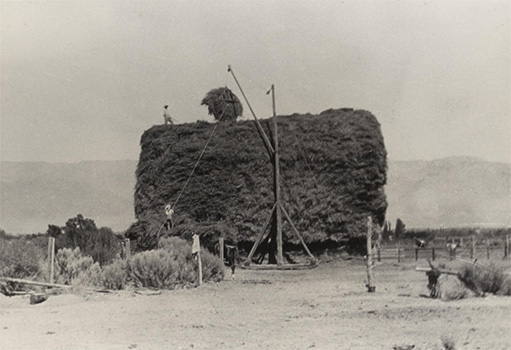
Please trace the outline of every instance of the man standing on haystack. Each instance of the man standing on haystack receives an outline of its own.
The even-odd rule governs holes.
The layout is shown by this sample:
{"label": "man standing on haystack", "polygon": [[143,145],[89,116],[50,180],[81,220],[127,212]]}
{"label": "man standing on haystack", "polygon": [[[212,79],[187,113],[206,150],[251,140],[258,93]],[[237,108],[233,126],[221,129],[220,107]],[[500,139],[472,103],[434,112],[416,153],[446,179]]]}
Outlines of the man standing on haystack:
{"label": "man standing on haystack", "polygon": [[170,124],[170,125],[174,125],[174,122],[169,113],[167,107],[168,109],[168,105],[165,105],[164,108],[164,112],[163,117],[164,115],[164,121],[165,125]]}
{"label": "man standing on haystack", "polygon": [[167,231],[170,231],[174,226],[173,219],[172,217],[174,213],[174,211],[169,203],[165,207],[166,220],[164,224],[165,227]]}

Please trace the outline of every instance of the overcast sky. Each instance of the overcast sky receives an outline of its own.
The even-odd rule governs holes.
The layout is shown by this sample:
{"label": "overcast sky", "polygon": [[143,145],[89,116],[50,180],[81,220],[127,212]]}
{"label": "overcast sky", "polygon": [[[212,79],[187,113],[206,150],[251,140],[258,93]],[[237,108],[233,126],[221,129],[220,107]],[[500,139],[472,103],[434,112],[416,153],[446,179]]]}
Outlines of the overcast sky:
{"label": "overcast sky", "polygon": [[227,85],[240,95],[227,71],[227,65],[231,63],[259,118],[271,116],[271,101],[264,92],[273,82],[276,86],[278,114],[317,113],[329,108],[352,107],[371,111],[381,123],[389,158],[396,160],[431,159],[462,155],[503,162],[511,162],[511,1],[392,1],[130,1],[17,2],[1,1],[0,71],[1,87],[0,160],[23,161],[75,162],[88,160],[138,159],[140,136],[145,129],[163,122],[162,108],[165,103],[179,123],[212,120],[199,102],[210,89]]}

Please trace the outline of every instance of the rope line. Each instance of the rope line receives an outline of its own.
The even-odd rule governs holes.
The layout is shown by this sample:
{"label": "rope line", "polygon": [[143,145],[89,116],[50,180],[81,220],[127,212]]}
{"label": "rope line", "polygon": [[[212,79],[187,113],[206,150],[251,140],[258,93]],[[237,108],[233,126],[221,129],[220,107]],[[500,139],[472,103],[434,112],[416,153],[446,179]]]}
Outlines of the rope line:
{"label": "rope line", "polygon": [[188,184],[192,176],[203,156],[210,141],[211,141],[212,137],[220,123],[229,105],[224,101],[226,105],[223,110],[223,111],[214,128],[210,134],[208,139],[196,162],[185,183],[183,187],[179,193],[177,198],[174,202],[172,206],[172,210],[173,209],[175,208],[177,204]]}
{"label": "rope line", "polygon": [[[172,206],[172,210],[175,208],[180,198],[187,186],[192,176],[204,154],[208,145],[212,138],[212,137],[220,123],[229,105],[224,100],[225,106],[223,110],[221,115],[216,124],[214,128],[210,134],[207,141],[198,158],[184,185],[179,193],[177,198],[174,202]],[[157,240],[158,248],[160,245],[159,238],[162,229],[166,223],[167,219],[165,219],[159,228],[157,232]]]}

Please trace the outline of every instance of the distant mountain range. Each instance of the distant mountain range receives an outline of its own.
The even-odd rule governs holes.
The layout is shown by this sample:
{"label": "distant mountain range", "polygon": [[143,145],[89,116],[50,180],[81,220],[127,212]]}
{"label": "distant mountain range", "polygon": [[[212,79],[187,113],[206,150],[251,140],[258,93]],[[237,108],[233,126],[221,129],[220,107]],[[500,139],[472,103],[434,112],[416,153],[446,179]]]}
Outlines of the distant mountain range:
{"label": "distant mountain range", "polygon": [[476,158],[464,157],[451,157],[444,159],[429,161],[395,161],[389,162],[388,179],[385,190],[389,204],[386,217],[395,223],[396,218],[401,218],[408,227],[430,227],[435,228],[442,227],[485,226],[511,226],[511,179],[510,174],[511,164],[484,161]]}
{"label": "distant mountain range", "polygon": [[107,226],[118,232],[126,230],[134,220],[133,192],[136,180],[135,171],[137,162],[132,160],[122,161],[89,161],[69,164],[63,163],[25,162],[21,163],[5,162],[0,162],[0,228],[9,233],[30,233],[45,232],[49,224],[63,226],[68,219],[80,214],[94,220],[98,226]]}
{"label": "distant mountain range", "polygon": [[[137,160],[118,161],[89,161],[72,164],[60,163],[28,162],[0,162],[0,228],[9,233],[30,233],[45,232],[48,224],[63,226],[68,219],[80,213],[86,217],[94,219],[97,225],[110,227],[118,232],[125,231],[134,220],[133,192],[136,181],[135,172]],[[388,161],[388,183],[385,190],[389,204],[386,217],[394,224],[397,218],[401,218],[408,227],[444,227],[479,225],[511,226],[511,164],[490,162],[468,157],[452,157],[444,159],[429,161]]]}

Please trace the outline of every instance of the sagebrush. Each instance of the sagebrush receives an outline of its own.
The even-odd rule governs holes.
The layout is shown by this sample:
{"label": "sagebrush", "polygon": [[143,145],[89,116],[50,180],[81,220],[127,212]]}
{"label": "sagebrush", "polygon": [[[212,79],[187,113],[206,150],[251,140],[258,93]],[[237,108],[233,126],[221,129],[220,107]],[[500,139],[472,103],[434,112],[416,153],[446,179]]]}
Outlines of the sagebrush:
{"label": "sagebrush", "polygon": [[[179,238],[174,237],[161,240],[161,249],[147,251],[136,254],[129,259],[127,267],[129,277],[134,284],[139,287],[148,287],[168,289],[173,289],[179,286],[194,285],[197,280],[197,260],[192,256],[190,244]],[[220,281],[223,277],[223,261],[207,252],[202,252],[203,276],[203,281]]]}
{"label": "sagebrush", "polygon": [[483,295],[487,293],[511,296],[511,275],[502,268],[494,265],[487,266],[469,265],[464,265],[459,272],[458,277],[467,287],[479,295]]}
{"label": "sagebrush", "polygon": [[16,278],[32,278],[36,279],[46,272],[41,267],[41,260],[46,260],[47,250],[34,242],[24,238],[10,239],[0,238],[0,276]]}

